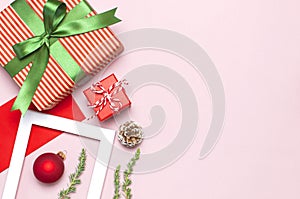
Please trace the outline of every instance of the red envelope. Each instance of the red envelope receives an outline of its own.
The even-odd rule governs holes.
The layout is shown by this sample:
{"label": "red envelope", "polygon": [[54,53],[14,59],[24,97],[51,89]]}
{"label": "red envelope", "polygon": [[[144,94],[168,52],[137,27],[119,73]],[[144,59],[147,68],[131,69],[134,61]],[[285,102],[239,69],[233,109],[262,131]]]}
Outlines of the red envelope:
{"label": "red envelope", "polygon": [[[20,111],[16,111],[10,112],[11,108],[15,99],[13,99],[8,102],[0,107],[0,161],[0,172],[1,172],[8,168],[10,161],[12,153],[20,119],[21,115]],[[27,149],[26,156],[55,138],[61,134],[61,132],[56,130],[47,129],[43,127],[33,126],[29,140]],[[70,96],[53,109],[45,112],[45,113],[58,116],[76,120],[81,121],[84,119],[84,116],[75,102]],[[36,110],[32,105],[29,109]],[[76,115],[72,114],[76,112]]]}

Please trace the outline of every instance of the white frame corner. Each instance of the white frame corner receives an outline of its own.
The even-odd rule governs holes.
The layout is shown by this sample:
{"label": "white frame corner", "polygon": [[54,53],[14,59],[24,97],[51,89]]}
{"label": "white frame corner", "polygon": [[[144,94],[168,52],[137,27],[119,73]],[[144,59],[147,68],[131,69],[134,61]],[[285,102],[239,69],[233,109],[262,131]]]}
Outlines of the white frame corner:
{"label": "white frame corner", "polygon": [[33,111],[27,111],[24,117],[21,118],[16,138],[8,172],[7,178],[2,196],[2,199],[15,199],[23,166],[24,160],[29,138],[31,131],[32,125],[36,125],[44,127],[51,129],[59,130],[64,132],[89,138],[101,141],[100,142],[98,149],[97,157],[93,171],[88,193],[87,199],[91,199],[100,198],[101,196],[103,186],[108,167],[98,160],[102,160],[105,164],[109,162],[115,136],[115,131],[98,127],[84,123],[56,116],[45,114],[40,113]]}

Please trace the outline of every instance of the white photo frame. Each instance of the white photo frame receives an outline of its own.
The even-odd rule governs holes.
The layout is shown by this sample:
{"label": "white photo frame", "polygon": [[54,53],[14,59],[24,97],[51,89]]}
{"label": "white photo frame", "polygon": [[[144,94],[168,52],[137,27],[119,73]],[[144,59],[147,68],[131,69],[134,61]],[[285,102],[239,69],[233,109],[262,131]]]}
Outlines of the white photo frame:
{"label": "white photo frame", "polygon": [[9,167],[7,178],[4,188],[2,199],[15,199],[21,174],[29,138],[31,131],[32,125],[36,125],[48,128],[62,131],[68,133],[97,140],[101,141],[100,142],[92,175],[88,192],[87,199],[91,199],[100,198],[108,166],[106,165],[109,161],[115,136],[115,131],[68,119],[28,110],[24,117],[21,118]]}

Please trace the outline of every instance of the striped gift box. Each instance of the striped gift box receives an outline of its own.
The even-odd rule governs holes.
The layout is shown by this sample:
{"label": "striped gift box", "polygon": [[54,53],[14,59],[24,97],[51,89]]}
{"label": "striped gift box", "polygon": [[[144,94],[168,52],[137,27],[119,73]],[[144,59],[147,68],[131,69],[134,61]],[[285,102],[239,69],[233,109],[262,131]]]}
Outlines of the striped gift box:
{"label": "striped gift box", "polygon": [[[70,37],[58,39],[62,45],[87,75],[92,75],[98,72],[106,66],[117,56],[123,51],[123,46],[109,28],[105,28],[95,31]],[[75,86],[75,82],[70,78],[51,55],[46,70],[36,91],[32,101],[39,111],[51,109],[67,96],[70,95]],[[11,6],[9,6],[0,12],[0,64],[4,66],[16,56],[11,46],[34,36],[33,32],[29,28],[25,23],[17,14]],[[42,20],[43,18],[43,8],[47,0],[25,0],[29,5]],[[12,78],[21,87],[32,65],[30,64]],[[80,0],[62,0],[66,3],[68,12],[80,2]],[[93,10],[87,17],[93,16],[97,13]]]}

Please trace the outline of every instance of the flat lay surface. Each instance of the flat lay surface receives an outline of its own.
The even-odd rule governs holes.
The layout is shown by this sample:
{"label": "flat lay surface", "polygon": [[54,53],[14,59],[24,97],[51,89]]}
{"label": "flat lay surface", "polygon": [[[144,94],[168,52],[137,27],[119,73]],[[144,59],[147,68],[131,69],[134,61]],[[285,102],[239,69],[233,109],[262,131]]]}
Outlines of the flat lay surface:
{"label": "flat lay surface", "polygon": [[[175,1],[167,0],[163,1],[155,0],[150,1],[132,0],[125,1],[105,0],[88,0],[98,13],[118,6],[117,14],[123,21],[111,27],[112,31],[118,36],[129,31],[147,28],[167,29],[184,35],[195,42],[205,51],[212,61],[223,83],[225,95],[225,118],[221,134],[215,146],[206,157],[198,158],[209,130],[213,112],[211,96],[201,72],[177,55],[158,49],[141,49],[125,53],[103,71],[95,76],[93,80],[100,80],[113,73],[120,80],[132,71],[146,68],[153,64],[166,66],[172,71],[181,76],[195,97],[198,116],[195,136],[187,143],[188,147],[169,163],[148,171],[141,171],[133,175],[133,198],[147,199],[160,198],[251,199],[279,199],[283,198],[296,199],[300,198],[300,141],[300,86],[299,82],[300,70],[300,29],[299,12],[300,2],[296,0],[278,1],[272,0],[258,1],[219,0],[207,1],[200,0]],[[100,126],[115,130],[124,120],[128,120],[125,115],[145,127],[150,127],[157,121],[154,114],[157,106],[163,107],[165,119],[155,135],[148,136],[140,146],[142,154],[153,154],[150,164],[161,161],[159,153],[175,139],[183,122],[182,114],[184,110],[181,100],[174,91],[161,83],[141,84],[135,87],[133,79],[129,78],[128,95],[132,103],[131,107],[113,119],[103,122]],[[3,105],[18,95],[19,88],[1,66],[0,71],[0,105]],[[79,113],[89,117],[94,113],[92,109],[87,110],[82,91],[91,86],[89,82],[80,87],[73,95],[73,102],[69,103],[68,113]],[[46,150],[54,150],[73,139],[65,135],[59,135],[49,142],[43,144],[26,157],[24,168],[28,167],[27,163],[31,162],[34,155]],[[109,167],[101,198],[112,198],[114,190],[114,169]],[[21,178],[19,191],[26,196],[26,184],[32,184],[28,175]],[[0,182],[0,194],[6,181],[7,167],[1,165]],[[115,138],[112,165],[114,167],[116,156],[114,154],[119,150],[134,152],[124,148]],[[68,147],[74,148],[74,162],[81,147],[75,148],[82,142],[76,139]],[[1,0],[0,11],[10,4],[13,0]],[[139,79],[156,78],[155,73],[149,73]],[[11,112],[1,109],[1,114],[3,118]],[[137,170],[144,166],[137,162]],[[1,157],[9,152],[1,151]],[[81,187],[83,193],[87,185]],[[84,120],[81,116],[76,120]],[[89,160],[92,166],[94,160]],[[185,84],[178,81],[178,85]],[[94,119],[91,123],[98,122]]]}

